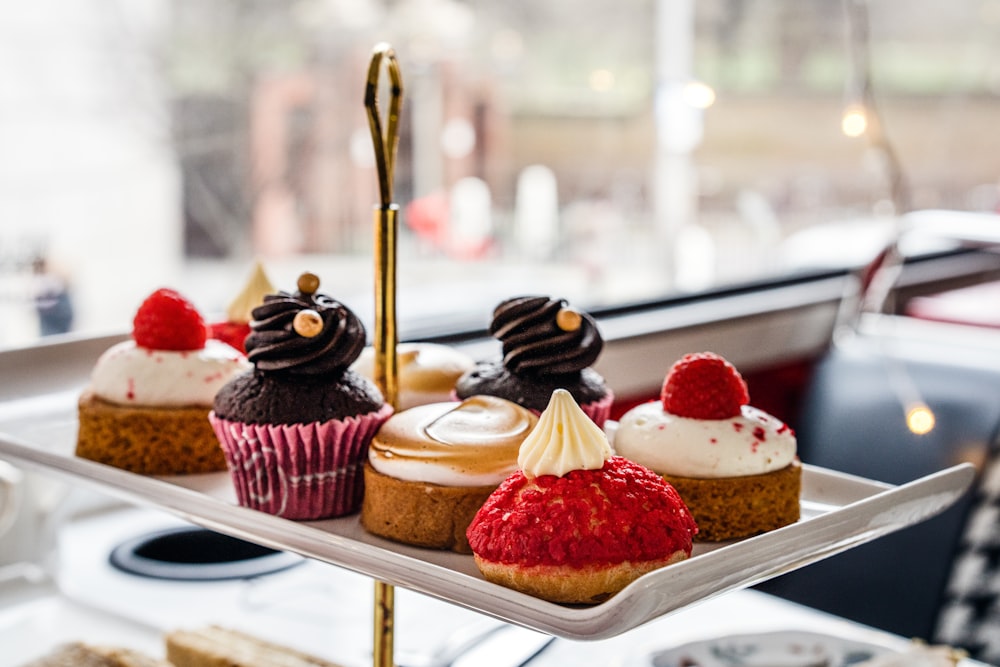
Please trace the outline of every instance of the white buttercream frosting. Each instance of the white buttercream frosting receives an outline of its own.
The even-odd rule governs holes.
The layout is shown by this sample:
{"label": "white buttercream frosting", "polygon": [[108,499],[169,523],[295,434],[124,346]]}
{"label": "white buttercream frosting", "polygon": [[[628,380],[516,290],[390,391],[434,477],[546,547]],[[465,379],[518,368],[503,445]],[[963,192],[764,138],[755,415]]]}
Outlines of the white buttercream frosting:
{"label": "white buttercream frosting", "polygon": [[744,405],[740,416],[727,419],[707,420],[680,417],[664,411],[662,403],[655,401],[637,406],[622,416],[614,437],[615,452],[661,474],[695,478],[718,478],[761,474],[781,469],[790,464],[796,456],[796,441],[793,431],[780,420],[754,407]]}
{"label": "white buttercream frosting", "polygon": [[217,391],[234,376],[253,367],[242,354],[230,346],[217,340],[209,339],[203,349],[188,351],[171,351],[155,350],[139,347],[131,340],[121,342],[106,350],[98,360],[91,374],[91,388],[98,397],[115,404],[154,407],[211,406]]}
{"label": "white buttercream frosting", "polygon": [[603,430],[595,424],[577,404],[570,393],[564,389],[555,389],[549,403],[539,418],[538,424],[521,445],[518,457],[518,465],[527,477],[532,478],[547,475],[562,476],[573,470],[593,470],[602,468],[605,462],[613,453]]}

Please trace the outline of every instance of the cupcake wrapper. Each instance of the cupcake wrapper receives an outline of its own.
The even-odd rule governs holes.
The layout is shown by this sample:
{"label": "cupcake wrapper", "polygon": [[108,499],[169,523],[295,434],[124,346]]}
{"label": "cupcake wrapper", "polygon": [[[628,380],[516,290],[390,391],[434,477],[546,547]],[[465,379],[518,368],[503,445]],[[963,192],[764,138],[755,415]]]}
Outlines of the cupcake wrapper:
{"label": "cupcake wrapper", "polygon": [[[614,401],[614,393],[609,389],[604,397],[598,400],[583,404],[579,406],[587,416],[599,426],[603,429],[605,423],[610,417],[611,411]],[[452,401],[460,401],[456,391],[452,390],[451,395]],[[531,409],[529,410],[537,416],[540,416],[542,411]]]}
{"label": "cupcake wrapper", "polygon": [[614,401],[614,393],[609,389],[605,397],[599,400],[580,405],[581,409],[599,426],[603,428],[606,422],[610,417],[611,411]]}
{"label": "cupcake wrapper", "polygon": [[346,515],[359,509],[363,493],[363,466],[371,439],[379,427],[393,412],[391,406],[385,404],[380,410],[356,417],[305,424],[252,424],[221,419],[211,412],[209,418],[226,458],[239,504],[292,520],[312,520]]}

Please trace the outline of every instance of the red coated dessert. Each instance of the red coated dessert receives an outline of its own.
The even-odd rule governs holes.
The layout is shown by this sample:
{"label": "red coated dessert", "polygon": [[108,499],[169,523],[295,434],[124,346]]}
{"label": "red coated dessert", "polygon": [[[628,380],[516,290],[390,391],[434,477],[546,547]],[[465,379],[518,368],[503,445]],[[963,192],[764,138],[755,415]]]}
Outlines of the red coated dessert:
{"label": "red coated dessert", "polygon": [[594,426],[565,390],[557,390],[535,429],[522,446],[519,462],[521,469],[507,478],[482,506],[466,533],[480,571],[489,580],[553,602],[577,604],[601,603],[642,574],[689,557],[697,525],[678,494],[662,477],[641,465],[613,455],[601,430]]}

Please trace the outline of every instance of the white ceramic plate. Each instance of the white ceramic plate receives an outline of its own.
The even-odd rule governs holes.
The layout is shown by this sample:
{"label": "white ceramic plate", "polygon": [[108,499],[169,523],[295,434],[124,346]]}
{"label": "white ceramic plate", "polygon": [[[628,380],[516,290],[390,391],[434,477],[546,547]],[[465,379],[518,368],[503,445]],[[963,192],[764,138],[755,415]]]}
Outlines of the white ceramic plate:
{"label": "white ceramic plate", "polygon": [[875,657],[895,653],[891,649],[878,645],[835,637],[823,634],[803,631],[781,631],[768,633],[729,636],[689,643],[682,646],[655,651],[649,654],[643,664],[650,667],[848,667],[863,663]]}
{"label": "white ceramic plate", "polygon": [[804,465],[801,521],[762,535],[730,543],[697,545],[690,559],[643,576],[609,600],[595,606],[576,607],[554,604],[484,581],[470,556],[400,545],[369,535],[361,528],[356,516],[313,522],[294,522],[238,506],[227,473],[165,478],[144,477],[73,456],[76,430],[76,398],[98,353],[106,347],[103,342],[87,341],[0,354],[0,459],[60,474],[133,502],[162,508],[194,523],[273,548],[291,551],[427,594],[520,625],[565,638],[594,640],[611,637],[706,598],[752,585],[867,542],[933,516],[951,505],[971,485],[975,469],[966,463],[897,487]]}

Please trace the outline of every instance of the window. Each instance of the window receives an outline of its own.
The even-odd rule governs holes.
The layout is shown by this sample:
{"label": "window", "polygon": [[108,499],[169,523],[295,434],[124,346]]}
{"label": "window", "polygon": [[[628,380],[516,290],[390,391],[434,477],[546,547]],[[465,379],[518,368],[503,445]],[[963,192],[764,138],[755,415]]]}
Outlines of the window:
{"label": "window", "polygon": [[388,40],[397,51],[406,90],[394,196],[402,208],[399,303],[402,332],[484,324],[493,304],[517,293],[557,294],[592,309],[866,262],[876,253],[901,209],[997,210],[999,134],[989,130],[998,105],[1000,4],[996,0],[841,2],[822,0],[583,1],[335,0],[89,1],[65,7],[50,3],[0,9],[0,347],[31,341],[42,332],[35,307],[40,286],[67,281],[75,332],[122,331],[143,295],[164,284],[184,291],[208,314],[220,314],[259,257],[277,287],[290,288],[301,269],[320,273],[324,288],[370,319],[372,284],[372,207],[378,196],[362,99],[365,73],[373,44]]}

